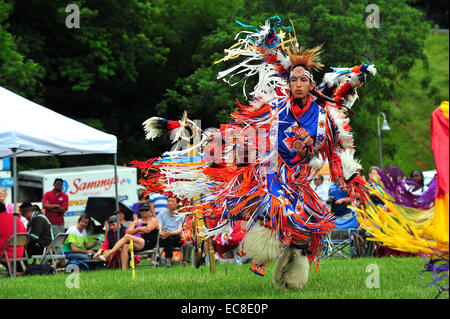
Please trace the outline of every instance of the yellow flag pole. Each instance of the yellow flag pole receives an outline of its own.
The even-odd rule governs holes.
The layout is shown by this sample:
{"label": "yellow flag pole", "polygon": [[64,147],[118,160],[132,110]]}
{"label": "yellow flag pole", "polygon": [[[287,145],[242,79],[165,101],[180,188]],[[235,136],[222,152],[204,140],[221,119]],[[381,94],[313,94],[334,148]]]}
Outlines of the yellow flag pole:
{"label": "yellow flag pole", "polygon": [[129,248],[131,255],[130,265],[132,269],[132,275],[133,281],[135,278],[135,270],[134,253],[133,240],[130,240],[129,247]]}

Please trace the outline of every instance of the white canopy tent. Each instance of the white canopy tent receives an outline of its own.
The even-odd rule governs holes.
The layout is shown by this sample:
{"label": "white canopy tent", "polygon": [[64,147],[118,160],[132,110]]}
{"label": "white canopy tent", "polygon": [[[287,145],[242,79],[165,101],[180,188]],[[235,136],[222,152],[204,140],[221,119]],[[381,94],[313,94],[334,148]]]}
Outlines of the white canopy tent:
{"label": "white canopy tent", "polygon": [[[17,176],[17,156],[38,156],[94,154],[112,154],[114,158],[114,176],[117,181],[117,137],[103,132],[76,121],[26,99],[0,86],[0,158],[7,157],[13,157],[13,172],[14,184],[13,199],[15,209],[13,213],[17,214],[17,193],[18,189]],[[14,240],[14,278],[16,275],[16,245]],[[116,210],[118,208],[117,183],[115,183],[116,191]],[[16,218],[14,218],[14,234],[16,234]]]}

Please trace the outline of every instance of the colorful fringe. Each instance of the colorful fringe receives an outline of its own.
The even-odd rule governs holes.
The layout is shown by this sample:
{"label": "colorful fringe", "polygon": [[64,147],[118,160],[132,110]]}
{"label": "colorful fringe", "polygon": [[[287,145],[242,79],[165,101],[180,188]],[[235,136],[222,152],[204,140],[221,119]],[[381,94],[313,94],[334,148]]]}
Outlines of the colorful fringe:
{"label": "colorful fringe", "polygon": [[[248,107],[237,102],[238,109],[232,114],[233,123],[221,126],[220,131],[209,135],[204,134],[200,142],[186,150],[165,153],[163,157],[145,162],[133,161],[132,165],[139,168],[143,174],[139,182],[150,191],[176,196],[190,200],[195,196],[201,196],[191,210],[205,224],[196,230],[204,238],[228,232],[240,221],[245,229],[250,229],[257,220],[264,219],[266,224],[283,244],[307,242],[312,253],[308,256],[310,261],[318,261],[321,237],[335,227],[335,217],[328,211],[310,185],[312,177],[328,158],[332,178],[349,187],[352,195],[357,194],[358,199],[366,199],[362,180],[354,174],[360,165],[353,157],[353,139],[345,108],[349,108],[349,100],[353,105],[357,88],[361,87],[367,73],[375,74],[375,68],[368,64],[339,70],[325,86],[328,96],[316,90],[313,95],[321,101],[317,124],[317,134],[315,144],[310,141],[307,156],[285,160],[277,150],[279,113],[289,114],[292,99],[289,92],[288,78],[291,67],[300,62],[314,69],[322,66],[319,59],[320,46],[308,51],[299,47],[296,39],[289,34],[289,39],[285,40],[285,30],[291,31],[291,27],[282,26],[280,17],[274,15],[259,28],[236,22],[246,28],[257,30],[240,32],[236,38],[242,35],[233,46],[226,50],[226,56],[218,62],[230,60],[238,61],[236,65],[219,73],[218,77],[233,86],[243,81],[243,89],[246,97],[245,85],[249,77],[258,77],[257,84],[250,94],[252,98]],[[176,122],[152,117],[144,123],[147,138],[152,139],[164,132],[174,131],[172,141],[189,140],[184,128],[197,129],[184,113],[183,120]],[[190,163],[180,160],[191,152],[199,154],[199,159]],[[300,134],[293,136],[292,144],[306,141],[308,136]],[[210,141],[226,140],[220,149]],[[217,224],[208,228],[208,220],[220,220]],[[248,136],[257,132],[256,140]],[[264,152],[256,154],[262,144]],[[282,28],[280,33],[276,34],[276,28]],[[340,103],[345,105],[337,105],[333,100]]]}
{"label": "colorful fringe", "polygon": [[[407,189],[415,182],[407,180],[405,175],[396,167],[386,168],[386,173],[379,171],[379,175],[374,184],[368,186],[370,192],[380,198],[386,207],[375,205],[369,200],[367,205],[363,208],[353,207],[359,212],[358,217],[360,225],[374,237],[367,239],[379,242],[383,245],[397,250],[414,253],[420,253],[427,263],[419,278],[420,282],[424,272],[432,272],[434,277],[433,281],[426,285],[427,288],[434,283],[438,289],[437,299],[443,291],[449,291],[448,281],[449,261],[449,174],[449,135],[448,102],[444,102],[432,113],[431,128],[431,135],[433,151],[437,171],[437,175],[429,185],[427,191],[422,195],[415,195]],[[447,277],[447,283],[442,283]]]}

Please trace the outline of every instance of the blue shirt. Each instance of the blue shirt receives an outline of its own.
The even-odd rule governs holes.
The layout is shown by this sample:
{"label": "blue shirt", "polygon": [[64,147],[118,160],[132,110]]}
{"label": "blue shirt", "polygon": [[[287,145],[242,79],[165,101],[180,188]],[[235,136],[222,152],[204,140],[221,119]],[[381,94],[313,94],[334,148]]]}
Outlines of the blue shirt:
{"label": "blue shirt", "polygon": [[[343,191],[338,184],[334,183],[330,186],[330,188],[328,193],[330,198],[332,195],[336,200],[348,197],[349,196],[347,191]],[[352,212],[352,210],[347,207],[349,203],[338,204],[340,205],[333,204],[331,205],[331,209],[332,213],[338,217],[341,216],[345,215]]]}
{"label": "blue shirt", "polygon": [[161,213],[166,212],[168,212],[167,203],[167,198],[164,196],[160,194],[156,193],[151,193],[150,196],[149,201],[154,203],[154,206],[155,212],[157,216]]}
{"label": "blue shirt", "polygon": [[167,212],[165,212],[161,213],[158,217],[158,223],[162,226],[161,230],[163,230],[167,229],[171,231],[174,231],[182,227],[184,220],[184,216],[180,216],[174,215],[175,216],[170,215],[169,211],[167,209]]}

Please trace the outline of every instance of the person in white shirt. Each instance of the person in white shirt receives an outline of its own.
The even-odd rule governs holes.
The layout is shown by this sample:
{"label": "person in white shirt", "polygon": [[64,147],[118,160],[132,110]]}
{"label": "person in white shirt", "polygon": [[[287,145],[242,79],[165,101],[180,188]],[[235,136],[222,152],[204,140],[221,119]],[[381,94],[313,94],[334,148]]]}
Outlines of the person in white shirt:
{"label": "person in white shirt", "polygon": [[427,188],[428,187],[424,185],[424,178],[423,173],[419,170],[415,170],[411,172],[410,176],[410,180],[411,180],[417,184],[418,185],[411,185],[409,189],[408,190],[412,193],[416,195],[421,195],[426,192]]}
{"label": "person in white shirt", "polygon": [[324,178],[322,175],[318,174],[316,174],[313,179],[314,185],[315,185],[313,188],[314,190],[322,200],[325,205],[327,205],[326,202],[328,199],[328,193],[329,187],[327,187],[324,183],[323,185],[324,179]]}

